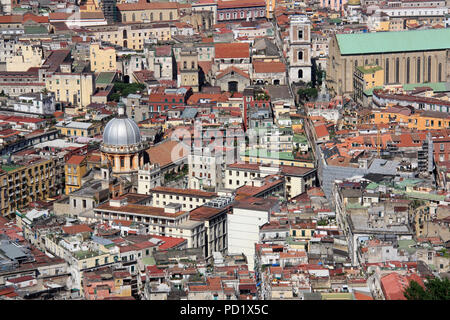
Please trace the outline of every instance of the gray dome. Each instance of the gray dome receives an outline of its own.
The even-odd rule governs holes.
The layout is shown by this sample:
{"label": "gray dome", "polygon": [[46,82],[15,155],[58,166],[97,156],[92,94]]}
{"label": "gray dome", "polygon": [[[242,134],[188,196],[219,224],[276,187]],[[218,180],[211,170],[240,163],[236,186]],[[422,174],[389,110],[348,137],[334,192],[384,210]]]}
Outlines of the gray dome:
{"label": "gray dome", "polygon": [[120,116],[109,121],[106,126],[103,133],[103,144],[110,145],[120,146],[137,144],[141,142],[141,137],[139,128],[135,122],[125,116]]}

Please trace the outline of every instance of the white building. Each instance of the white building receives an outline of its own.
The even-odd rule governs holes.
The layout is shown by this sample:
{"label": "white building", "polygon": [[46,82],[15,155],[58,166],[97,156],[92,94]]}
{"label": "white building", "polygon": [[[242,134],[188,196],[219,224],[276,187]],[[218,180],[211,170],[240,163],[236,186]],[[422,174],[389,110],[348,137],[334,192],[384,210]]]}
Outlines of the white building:
{"label": "white building", "polygon": [[52,115],[56,111],[55,106],[55,101],[53,92],[46,95],[42,93],[27,93],[29,94],[24,94],[18,97],[18,102],[14,104],[14,111],[30,113],[42,115]]}
{"label": "white building", "polygon": [[228,215],[227,219],[228,241],[228,252],[231,254],[243,254],[247,257],[248,265],[250,271],[254,271],[255,248],[255,244],[259,242],[259,231],[261,226],[269,222],[271,213],[276,211],[278,208],[278,201],[273,199],[250,198],[235,202],[233,206],[233,213]]}
{"label": "white building", "polygon": [[194,189],[210,191],[216,191],[224,186],[224,171],[227,159],[232,159],[233,149],[227,149],[224,147],[211,149],[206,147],[204,148],[193,148],[193,151],[188,155],[189,177],[189,188]]}

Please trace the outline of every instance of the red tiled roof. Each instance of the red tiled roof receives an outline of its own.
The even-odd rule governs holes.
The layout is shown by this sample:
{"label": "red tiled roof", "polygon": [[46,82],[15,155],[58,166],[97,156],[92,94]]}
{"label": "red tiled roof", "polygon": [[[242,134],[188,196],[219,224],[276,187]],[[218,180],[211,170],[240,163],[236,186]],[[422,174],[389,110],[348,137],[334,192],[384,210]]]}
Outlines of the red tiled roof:
{"label": "red tiled roof", "polygon": [[66,164],[77,165],[79,165],[85,160],[86,156],[84,155],[73,155],[73,156],[68,159],[70,160],[67,160]]}
{"label": "red tiled roof", "polygon": [[405,289],[409,286],[409,283],[413,280],[419,283],[423,288],[424,286],[422,279],[416,274],[412,274],[409,276],[404,276],[399,274],[395,272],[393,272],[381,278],[381,287],[384,294],[386,300],[407,300],[403,293]]}
{"label": "red tiled roof", "polygon": [[219,9],[241,8],[256,7],[265,7],[266,5],[265,0],[233,0],[225,1],[219,0],[217,3]]}
{"label": "red tiled roof", "polygon": [[322,125],[314,126],[317,137],[318,138],[325,137],[329,135],[329,133],[326,126],[324,124],[320,124]]}
{"label": "red tiled roof", "polygon": [[280,62],[268,62],[254,61],[253,64],[254,72],[257,73],[285,73],[286,71],[286,67],[284,63]]}
{"label": "red tiled roof", "polygon": [[161,10],[168,9],[174,9],[178,8],[178,4],[173,2],[153,2],[149,3],[144,0],[139,0],[139,2],[135,3],[130,3],[118,4],[116,5],[118,10],[123,11],[129,11],[148,10],[152,10],[157,9]]}
{"label": "red tiled roof", "polygon": [[13,283],[20,283],[22,282],[34,280],[35,278],[31,276],[24,276],[20,277],[9,279],[6,281]]}
{"label": "red tiled roof", "polygon": [[227,58],[249,58],[250,54],[249,55],[250,48],[248,43],[219,43],[215,44],[215,57],[216,59]]}
{"label": "red tiled roof", "polygon": [[81,224],[79,225],[67,226],[63,226],[62,229],[64,233],[69,234],[76,234],[86,232],[93,232],[93,230],[86,224]]}

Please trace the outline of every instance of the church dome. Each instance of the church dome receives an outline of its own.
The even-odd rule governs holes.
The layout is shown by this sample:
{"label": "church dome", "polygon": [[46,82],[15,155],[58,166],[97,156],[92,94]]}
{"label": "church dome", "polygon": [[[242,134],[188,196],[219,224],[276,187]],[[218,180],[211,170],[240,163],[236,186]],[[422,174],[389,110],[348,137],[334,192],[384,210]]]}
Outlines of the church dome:
{"label": "church dome", "polygon": [[138,126],[135,122],[124,115],[122,111],[123,109],[119,108],[119,116],[109,121],[106,126],[103,133],[103,144],[107,145],[120,146],[125,146],[130,145],[137,144],[141,142],[141,136],[140,131]]}

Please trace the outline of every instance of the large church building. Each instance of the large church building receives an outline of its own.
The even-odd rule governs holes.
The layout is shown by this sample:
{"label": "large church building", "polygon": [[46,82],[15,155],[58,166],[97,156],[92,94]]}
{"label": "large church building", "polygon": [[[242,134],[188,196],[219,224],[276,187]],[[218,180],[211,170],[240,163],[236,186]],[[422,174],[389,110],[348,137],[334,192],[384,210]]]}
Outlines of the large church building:
{"label": "large church building", "polygon": [[405,84],[445,82],[450,80],[450,29],[435,29],[412,31],[365,33],[349,34],[335,34],[330,41],[327,65],[327,87],[339,95],[353,93],[353,73],[356,66],[371,65],[378,65],[384,69],[384,85],[401,85]]}

